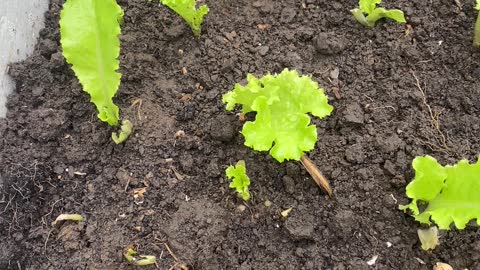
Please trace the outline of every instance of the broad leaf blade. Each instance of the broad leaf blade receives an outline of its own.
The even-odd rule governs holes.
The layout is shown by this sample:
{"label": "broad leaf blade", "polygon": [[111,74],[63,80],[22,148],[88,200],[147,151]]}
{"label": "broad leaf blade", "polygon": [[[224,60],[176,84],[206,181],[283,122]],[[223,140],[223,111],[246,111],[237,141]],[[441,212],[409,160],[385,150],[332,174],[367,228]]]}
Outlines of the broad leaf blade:
{"label": "broad leaf blade", "polygon": [[440,192],[444,186],[444,182],[447,177],[447,172],[445,168],[437,162],[437,160],[432,157],[427,155],[423,157],[417,157],[413,160],[412,165],[415,171],[415,177],[413,181],[407,186],[406,191],[408,197],[413,198],[424,201],[430,201],[434,199]]}
{"label": "broad leaf blade", "polygon": [[[406,206],[401,206],[401,209],[412,209],[416,220],[422,223],[430,224],[431,219],[438,225],[440,229],[449,229],[451,223],[453,222],[458,229],[464,229],[467,223],[473,219],[477,219],[477,224],[480,217],[480,162],[473,164],[469,164],[467,160],[462,160],[455,165],[443,167],[437,163],[432,157],[427,156],[420,158],[416,157],[414,164],[416,172],[416,177],[407,187],[407,196],[413,199],[412,203]],[[429,203],[427,208],[420,214],[416,202],[423,201]],[[415,161],[417,161],[417,166],[415,166]]]}
{"label": "broad leaf blade", "polygon": [[60,25],[63,54],[67,61],[72,67],[84,90],[90,94],[92,102],[96,105],[98,112],[98,118],[113,126],[118,125],[119,110],[112,100],[120,84],[121,74],[117,73],[119,66],[118,58],[120,51],[120,45],[118,37],[121,31],[119,23],[123,15],[121,7],[117,4],[115,0],[67,0],[61,13]]}
{"label": "broad leaf blade", "polygon": [[434,222],[437,223],[440,229],[448,229],[452,221],[458,229],[464,229],[467,223],[473,219],[480,219],[480,163],[470,164],[465,159],[455,165],[446,167],[448,174],[447,179],[441,193],[433,200],[429,204],[426,210],[421,214],[421,218],[431,217]]}
{"label": "broad leaf blade", "polygon": [[389,18],[396,21],[397,22],[402,23],[406,23],[406,18],[405,20],[404,14],[401,10],[395,9],[391,10],[387,10],[384,15],[387,18]]}
{"label": "broad leaf blade", "polygon": [[360,0],[359,3],[360,10],[367,14],[370,14],[375,10],[376,6],[382,2],[382,0]]}
{"label": "broad leaf blade", "polygon": [[396,9],[388,10],[384,9],[386,8],[377,8],[371,13],[367,16],[368,26],[373,27],[377,21],[383,18],[389,18],[394,20],[400,23],[405,23],[406,21],[404,17],[404,13],[401,11]]}

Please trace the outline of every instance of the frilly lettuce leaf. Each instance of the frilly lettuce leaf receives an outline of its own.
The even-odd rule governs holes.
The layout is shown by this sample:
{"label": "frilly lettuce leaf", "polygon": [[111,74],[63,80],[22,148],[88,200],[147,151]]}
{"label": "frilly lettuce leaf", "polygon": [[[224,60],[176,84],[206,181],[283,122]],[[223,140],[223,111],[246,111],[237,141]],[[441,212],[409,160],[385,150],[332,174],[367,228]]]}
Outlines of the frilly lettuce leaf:
{"label": "frilly lettuce leaf", "polygon": [[271,156],[280,162],[287,160],[299,160],[304,153],[313,149],[317,140],[316,126],[310,124],[310,118],[307,113],[322,118],[330,115],[333,109],[328,103],[328,99],[323,90],[318,88],[318,84],[307,76],[299,76],[297,72],[286,69],[277,75],[267,75],[259,79],[250,74],[246,77],[248,82],[245,87],[237,84],[233,90],[223,96],[223,101],[226,105],[226,110],[233,110],[236,104],[242,105],[242,113],[256,111],[256,118],[254,122],[245,122],[242,132],[245,138],[245,145],[259,151],[270,151]]}
{"label": "frilly lettuce leaf", "polygon": [[363,25],[369,27],[373,27],[378,20],[384,18],[388,18],[396,21],[400,23],[406,23],[405,19],[404,14],[401,10],[395,9],[388,10],[384,8],[377,8],[375,7],[383,1],[379,0],[359,0],[359,8],[352,9],[351,11],[357,21]]}
{"label": "frilly lettuce leaf", "polygon": [[382,0],[359,0],[359,6],[362,11],[367,14],[371,14],[375,9],[378,4],[381,4]]}
{"label": "frilly lettuce leaf", "polygon": [[246,173],[246,168],[245,161],[241,160],[239,161],[238,161],[235,167],[233,166],[229,166],[226,170],[226,175],[228,179],[233,179],[233,181],[231,182],[229,187],[235,189],[241,198],[246,201],[250,199],[250,194],[248,188],[250,184],[250,180]]}
{"label": "frilly lettuce leaf", "polygon": [[178,14],[185,20],[192,30],[195,36],[199,37],[201,33],[201,26],[204,16],[209,12],[209,8],[205,5],[203,5],[196,9],[196,0],[161,0],[161,3],[174,11]]}
{"label": "frilly lettuce leaf", "polygon": [[[467,160],[461,160],[455,165],[441,166],[433,157],[427,156],[422,157],[416,157],[413,162],[413,166],[415,170],[415,177],[411,183],[407,186],[407,196],[412,199],[411,204],[400,206],[400,209],[405,210],[410,209],[416,221],[426,224],[430,224],[432,219],[440,229],[448,230],[452,221],[458,229],[464,229],[469,221],[473,219],[477,219],[477,225],[480,218],[480,161],[474,164],[470,164]],[[420,213],[417,203],[418,201],[429,203],[424,211]]]}
{"label": "frilly lettuce leaf", "polygon": [[119,110],[112,100],[120,84],[121,74],[116,72],[119,67],[119,61],[120,45],[118,36],[121,32],[119,21],[123,18],[123,11],[115,0],[103,0],[99,1],[85,0],[67,0],[61,12],[60,21],[61,43],[64,57],[72,67],[84,90],[90,94],[91,100],[97,107],[99,119],[113,126],[118,125]]}

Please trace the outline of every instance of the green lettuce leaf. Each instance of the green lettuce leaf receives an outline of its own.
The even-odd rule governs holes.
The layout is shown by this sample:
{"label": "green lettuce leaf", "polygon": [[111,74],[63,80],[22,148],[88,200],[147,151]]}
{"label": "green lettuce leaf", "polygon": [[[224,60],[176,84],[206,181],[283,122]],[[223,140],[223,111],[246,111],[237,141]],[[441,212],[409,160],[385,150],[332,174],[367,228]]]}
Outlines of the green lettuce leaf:
{"label": "green lettuce leaf", "polygon": [[396,9],[388,10],[384,8],[377,8],[375,7],[383,1],[379,0],[359,0],[359,8],[352,9],[351,11],[357,21],[363,25],[369,27],[373,27],[378,20],[384,18],[388,18],[396,21],[400,23],[406,23],[405,19],[404,14],[401,10]]}
{"label": "green lettuce leaf", "polygon": [[362,11],[367,14],[371,14],[375,9],[378,4],[381,4],[382,0],[359,0],[359,6]]}
{"label": "green lettuce leaf", "polygon": [[246,201],[250,199],[250,195],[249,190],[248,188],[250,184],[250,180],[248,176],[246,174],[246,166],[244,160],[239,160],[234,168],[234,166],[229,166],[226,170],[226,175],[228,179],[233,179],[233,181],[231,182],[229,187],[235,189],[241,198]]}
{"label": "green lettuce leaf", "polygon": [[480,10],[480,0],[477,0],[477,5],[476,3],[475,9]]}
{"label": "green lettuce leaf", "polygon": [[271,156],[280,162],[287,160],[299,160],[304,153],[313,149],[317,140],[316,126],[310,124],[310,118],[307,113],[322,118],[330,115],[333,109],[328,103],[328,99],[323,90],[318,88],[318,84],[307,76],[299,76],[297,72],[286,69],[277,75],[267,75],[259,79],[251,75],[247,76],[248,85],[244,86],[237,84],[233,90],[223,96],[223,101],[226,105],[226,110],[233,110],[236,104],[242,105],[242,113],[256,111],[256,118],[254,122],[245,122],[242,132],[245,138],[245,145],[259,151],[270,151]]}
{"label": "green lettuce leaf", "polygon": [[131,134],[133,130],[133,124],[128,120],[123,120],[122,123],[120,132],[118,134],[114,132],[112,134],[112,139],[116,144],[120,144],[124,142],[128,139]]}
{"label": "green lettuce leaf", "polygon": [[[411,183],[407,186],[407,196],[412,199],[411,204],[400,206],[400,209],[405,210],[410,209],[416,220],[425,224],[430,224],[432,219],[440,229],[448,230],[452,221],[458,229],[464,229],[469,221],[476,218],[478,224],[480,216],[480,161],[474,164],[469,164],[468,160],[461,160],[455,165],[442,166],[433,158],[429,156],[423,157],[416,157],[413,162],[413,166],[415,170],[415,177]],[[429,204],[421,214],[417,205],[418,202],[424,202]]]}
{"label": "green lettuce leaf", "polygon": [[99,119],[113,126],[118,125],[119,110],[112,100],[117,91],[120,84],[121,74],[116,72],[119,67],[118,57],[120,52],[120,45],[118,37],[121,31],[119,22],[123,16],[123,11],[115,0],[94,1],[90,0],[66,0],[60,18],[61,45],[67,62],[71,65],[84,90],[91,95],[91,101],[96,105]]}
{"label": "green lettuce leaf", "polygon": [[174,11],[178,14],[185,20],[192,30],[194,34],[197,38],[200,37],[201,31],[201,26],[204,16],[209,12],[209,8],[205,5],[203,5],[196,9],[196,0],[161,0],[161,3]]}

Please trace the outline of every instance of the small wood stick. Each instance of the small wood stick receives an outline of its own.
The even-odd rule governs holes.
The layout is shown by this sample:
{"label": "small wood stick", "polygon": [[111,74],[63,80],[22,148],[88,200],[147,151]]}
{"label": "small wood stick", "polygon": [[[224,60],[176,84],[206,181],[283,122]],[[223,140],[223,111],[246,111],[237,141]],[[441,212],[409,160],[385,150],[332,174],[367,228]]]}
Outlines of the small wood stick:
{"label": "small wood stick", "polygon": [[332,197],[333,192],[328,181],[323,175],[316,165],[305,155],[304,154],[301,158],[301,163],[312,177],[313,179],[317,184],[324,192],[328,194],[329,197]]}

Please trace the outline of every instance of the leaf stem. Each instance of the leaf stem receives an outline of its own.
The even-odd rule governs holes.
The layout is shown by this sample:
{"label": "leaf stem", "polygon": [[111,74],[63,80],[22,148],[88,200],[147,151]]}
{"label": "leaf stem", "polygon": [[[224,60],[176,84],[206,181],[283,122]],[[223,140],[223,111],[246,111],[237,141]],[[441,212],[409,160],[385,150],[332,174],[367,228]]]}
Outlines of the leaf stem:
{"label": "leaf stem", "polygon": [[352,13],[355,19],[361,24],[365,26],[370,27],[368,22],[364,14],[360,9],[356,8],[349,11],[353,12]]}

